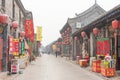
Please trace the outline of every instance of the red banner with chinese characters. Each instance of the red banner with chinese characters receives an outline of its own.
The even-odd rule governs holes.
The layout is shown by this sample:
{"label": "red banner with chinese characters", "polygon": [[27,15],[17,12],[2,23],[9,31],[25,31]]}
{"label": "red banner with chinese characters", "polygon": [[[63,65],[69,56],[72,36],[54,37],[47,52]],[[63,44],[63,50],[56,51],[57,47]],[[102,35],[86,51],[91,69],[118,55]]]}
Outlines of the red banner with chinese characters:
{"label": "red banner with chinese characters", "polygon": [[106,55],[110,53],[110,42],[108,38],[104,38],[97,40],[97,54],[99,55],[104,54],[102,55]]}
{"label": "red banner with chinese characters", "polygon": [[13,36],[9,36],[9,54],[13,54],[14,50],[14,41],[12,40],[14,40]]}
{"label": "red banner with chinese characters", "polygon": [[31,40],[32,41],[34,41],[34,31],[33,20],[25,20],[24,24],[25,30],[25,36]]}
{"label": "red banner with chinese characters", "polygon": [[14,39],[14,51],[13,55],[19,55],[19,39]]}
{"label": "red banner with chinese characters", "polygon": [[2,59],[3,47],[3,40],[4,39],[0,38],[0,59]]}
{"label": "red banner with chinese characters", "polygon": [[110,53],[110,41],[108,40],[104,40],[103,43],[103,51],[104,55],[106,55]]}

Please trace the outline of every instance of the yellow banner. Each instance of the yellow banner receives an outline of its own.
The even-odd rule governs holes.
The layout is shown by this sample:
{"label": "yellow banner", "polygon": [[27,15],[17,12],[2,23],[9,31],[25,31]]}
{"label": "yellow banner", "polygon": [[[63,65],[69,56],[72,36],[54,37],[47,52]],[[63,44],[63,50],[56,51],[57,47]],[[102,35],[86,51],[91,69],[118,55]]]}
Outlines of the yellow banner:
{"label": "yellow banner", "polygon": [[37,27],[36,40],[37,41],[42,41],[42,28],[43,27],[39,26]]}

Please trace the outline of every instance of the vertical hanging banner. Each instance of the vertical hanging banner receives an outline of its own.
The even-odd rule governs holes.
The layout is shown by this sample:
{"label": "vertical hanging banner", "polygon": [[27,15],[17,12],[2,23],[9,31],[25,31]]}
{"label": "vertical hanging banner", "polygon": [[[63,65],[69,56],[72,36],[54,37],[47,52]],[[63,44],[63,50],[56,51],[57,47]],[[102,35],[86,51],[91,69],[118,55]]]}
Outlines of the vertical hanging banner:
{"label": "vertical hanging banner", "polygon": [[38,41],[42,41],[42,27],[39,27],[38,25],[37,29],[36,40]]}
{"label": "vertical hanging banner", "polygon": [[13,54],[14,50],[14,40],[13,36],[9,36],[9,54]]}
{"label": "vertical hanging banner", "polygon": [[105,38],[104,42],[103,40],[103,51],[104,55],[106,55],[110,53],[110,42],[108,38]]}
{"label": "vertical hanging banner", "polygon": [[25,36],[31,40],[32,41],[34,41],[34,31],[33,20],[25,20],[24,24],[25,30]]}
{"label": "vertical hanging banner", "polygon": [[24,54],[25,50],[25,42],[23,40],[21,43],[21,53]]}
{"label": "vertical hanging banner", "polygon": [[14,51],[13,55],[19,55],[19,39],[14,39]]}
{"label": "vertical hanging banner", "polygon": [[103,54],[101,55],[106,55],[110,53],[110,43],[109,38],[104,38],[97,40],[97,54],[99,55]]}

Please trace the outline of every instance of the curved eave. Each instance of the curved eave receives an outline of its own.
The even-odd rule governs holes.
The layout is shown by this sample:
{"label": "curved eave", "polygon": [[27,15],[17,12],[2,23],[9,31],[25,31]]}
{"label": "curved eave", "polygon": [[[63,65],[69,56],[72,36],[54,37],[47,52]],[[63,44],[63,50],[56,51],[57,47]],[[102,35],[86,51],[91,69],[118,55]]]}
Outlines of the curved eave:
{"label": "curved eave", "polygon": [[115,7],[109,11],[105,14],[100,17],[86,26],[82,28],[79,29],[79,30],[72,34],[72,36],[75,36],[79,34],[80,32],[85,31],[89,34],[92,30],[94,27],[101,28],[105,26],[106,25],[111,24],[112,20],[117,19],[119,19],[120,21],[120,5],[119,5]]}
{"label": "curved eave", "polygon": [[17,4],[23,13],[24,17],[28,11],[28,10],[25,9],[21,1],[22,0],[15,0]]}
{"label": "curved eave", "polygon": [[64,32],[67,28],[68,27],[70,27],[69,23],[67,21],[66,23],[60,31],[60,33]]}
{"label": "curved eave", "polygon": [[102,8],[96,3],[95,4],[83,12],[79,14],[74,14],[77,16],[73,18],[70,18],[68,19],[73,21],[87,14],[93,10],[97,7],[99,10],[103,11],[103,13],[106,13],[106,11]]}

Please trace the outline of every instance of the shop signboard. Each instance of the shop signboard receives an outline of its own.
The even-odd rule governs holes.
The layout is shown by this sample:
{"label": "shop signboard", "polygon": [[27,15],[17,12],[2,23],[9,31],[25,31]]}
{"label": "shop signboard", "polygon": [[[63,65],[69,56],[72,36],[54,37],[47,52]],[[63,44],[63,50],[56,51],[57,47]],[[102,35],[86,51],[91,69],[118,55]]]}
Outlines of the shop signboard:
{"label": "shop signboard", "polygon": [[9,54],[13,54],[14,50],[14,41],[12,40],[14,40],[13,36],[9,36]]}
{"label": "shop signboard", "polygon": [[19,63],[18,59],[12,59],[11,62],[11,73],[18,73],[19,71]]}
{"label": "shop signboard", "polygon": [[24,54],[25,49],[25,45],[24,41],[22,41],[21,46],[21,53]]}
{"label": "shop signboard", "polygon": [[38,41],[42,41],[42,27],[39,27],[38,25],[37,29],[36,40]]}
{"label": "shop signboard", "polygon": [[19,55],[19,39],[14,39],[14,51],[13,55]]}

